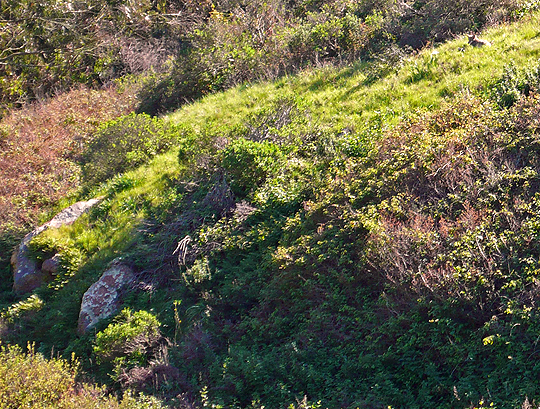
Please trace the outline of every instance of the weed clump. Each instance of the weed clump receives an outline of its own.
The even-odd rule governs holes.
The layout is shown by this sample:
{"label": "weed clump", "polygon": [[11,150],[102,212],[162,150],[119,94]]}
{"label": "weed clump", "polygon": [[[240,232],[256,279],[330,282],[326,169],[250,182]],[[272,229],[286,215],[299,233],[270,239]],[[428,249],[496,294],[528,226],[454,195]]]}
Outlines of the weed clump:
{"label": "weed clump", "polygon": [[135,366],[147,366],[150,352],[156,347],[161,337],[159,329],[160,323],[155,316],[145,311],[141,311],[133,312],[129,309],[125,309],[116,317],[115,321],[102,331],[96,334],[93,352],[101,362],[109,362],[113,364],[117,379],[121,372],[126,370]]}
{"label": "weed clump", "polygon": [[528,97],[531,92],[540,92],[540,64],[537,63],[523,69],[518,69],[512,64],[505,67],[502,77],[497,80],[492,88],[492,96],[499,106],[504,108],[508,108],[515,104],[522,96]]}

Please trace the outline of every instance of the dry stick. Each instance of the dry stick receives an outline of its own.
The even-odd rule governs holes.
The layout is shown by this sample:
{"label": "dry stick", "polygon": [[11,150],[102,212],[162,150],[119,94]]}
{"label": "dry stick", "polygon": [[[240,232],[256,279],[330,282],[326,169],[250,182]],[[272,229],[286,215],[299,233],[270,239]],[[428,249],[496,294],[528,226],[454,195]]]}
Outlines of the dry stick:
{"label": "dry stick", "polygon": [[188,244],[192,241],[191,237],[188,235],[183,238],[183,239],[179,241],[177,247],[173,253],[171,254],[175,255],[178,251],[178,261],[179,265],[185,265],[185,259],[186,257]]}

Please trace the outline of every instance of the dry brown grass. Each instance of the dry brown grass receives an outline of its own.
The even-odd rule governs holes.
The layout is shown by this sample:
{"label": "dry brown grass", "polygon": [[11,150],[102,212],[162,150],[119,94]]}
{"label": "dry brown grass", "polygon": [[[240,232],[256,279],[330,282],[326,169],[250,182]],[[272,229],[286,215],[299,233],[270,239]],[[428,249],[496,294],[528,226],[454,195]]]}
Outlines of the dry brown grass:
{"label": "dry brown grass", "polygon": [[79,172],[76,160],[91,135],[101,123],[133,111],[135,103],[135,99],[130,91],[120,93],[112,88],[97,90],[80,88],[60,95],[47,101],[34,104],[10,113],[0,121],[0,228],[31,226],[35,224],[40,213],[44,208],[71,192],[78,186]]}

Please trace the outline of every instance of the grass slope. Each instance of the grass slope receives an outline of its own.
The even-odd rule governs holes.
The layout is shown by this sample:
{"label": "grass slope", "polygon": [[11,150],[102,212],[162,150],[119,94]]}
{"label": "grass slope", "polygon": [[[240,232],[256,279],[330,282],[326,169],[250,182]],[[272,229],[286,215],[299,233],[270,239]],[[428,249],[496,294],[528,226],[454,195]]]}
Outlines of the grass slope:
{"label": "grass slope", "polygon": [[499,79],[508,63],[523,67],[539,58],[538,16],[534,15],[518,24],[487,30],[482,36],[493,43],[492,47],[479,49],[468,46],[466,36],[432,49],[426,49],[419,54],[394,66],[390,57],[386,61],[361,63],[353,67],[337,70],[331,68],[321,69],[282,79],[275,83],[256,84],[237,88],[210,96],[183,108],[174,114],[168,115],[171,121],[188,124],[198,131],[207,126],[217,127],[241,124],[250,113],[267,106],[270,101],[291,96],[298,99],[299,105],[308,107],[312,116],[327,126],[331,126],[340,131],[344,127],[350,126],[362,128],[364,123],[375,116],[384,115],[386,120],[395,116],[394,122],[402,116],[418,108],[436,108],[447,98],[465,90],[487,90],[495,77]]}
{"label": "grass slope", "polygon": [[[509,64],[534,74],[540,50],[539,14],[516,24],[494,28],[483,34],[494,46],[478,49],[467,46],[462,37],[394,66],[375,61],[340,70],[323,68],[272,83],[252,84],[207,97],[166,117],[179,131],[178,147],[144,165],[90,189],[90,195],[105,197],[100,205],[74,225],[44,234],[32,243],[36,259],[58,252],[65,255],[59,278],[27,300],[6,311],[6,341],[38,341],[42,351],[76,352],[85,367],[104,380],[109,372],[120,385],[158,393],[180,407],[188,400],[204,407],[282,407],[308,396],[303,406],[344,407],[516,407],[540,398],[537,381],[539,370],[534,361],[540,318],[536,308],[540,250],[537,245],[540,166],[536,158],[539,103],[534,91],[501,108],[496,90],[528,93],[519,83],[522,73],[508,78]],[[148,347],[145,368],[126,350],[118,351],[116,370],[106,361],[98,365],[92,347],[94,333],[78,339],[74,333],[81,295],[112,259],[120,256],[138,270],[138,281],[124,297],[125,306],[154,313],[160,320],[162,333],[172,341],[163,355]],[[159,378],[158,366],[175,375]],[[141,370],[150,375],[141,381]]]}

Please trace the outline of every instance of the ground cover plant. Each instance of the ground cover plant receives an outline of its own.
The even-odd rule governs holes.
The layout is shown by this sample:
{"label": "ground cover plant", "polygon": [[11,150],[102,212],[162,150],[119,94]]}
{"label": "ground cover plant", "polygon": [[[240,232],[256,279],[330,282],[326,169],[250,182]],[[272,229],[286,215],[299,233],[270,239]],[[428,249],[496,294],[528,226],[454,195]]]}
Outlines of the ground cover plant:
{"label": "ground cover plant", "polygon": [[[538,206],[539,52],[538,15],[530,15],[518,23],[492,28],[481,35],[494,43],[491,47],[470,48],[465,37],[423,51],[393,67],[371,61],[340,69],[329,67],[283,78],[273,83],[244,84],[225,93],[210,95],[160,120],[134,115],[106,124],[100,129],[131,138],[124,123],[142,124],[147,148],[112,150],[113,155],[142,157],[142,166],[86,179],[81,198],[102,197],[100,204],[70,227],[48,231],[30,243],[35,258],[57,252],[75,255],[58,278],[3,311],[2,342],[24,344],[34,340],[38,351],[77,355],[83,368],[118,392],[130,389],[158,395],[171,407],[277,408],[282,407],[372,408],[395,407],[529,407],[539,401],[537,353],[538,324]],[[75,335],[81,296],[117,256],[136,270],[136,278],[123,297],[124,309],[82,337]],[[109,144],[87,145],[94,156],[103,153],[101,168],[108,171]],[[153,143],[162,141],[173,149],[159,155]]]}
{"label": "ground cover plant", "polygon": [[88,408],[132,408],[159,409],[164,407],[158,400],[143,396],[137,397],[130,394],[125,394],[122,399],[106,396],[105,391],[87,384],[78,383],[76,380],[79,369],[77,362],[70,362],[55,358],[48,360],[36,352],[31,344],[24,353],[21,348],[15,347],[3,348],[0,354],[0,372],[2,376],[2,384],[0,388],[0,408],[75,408],[79,409]]}

